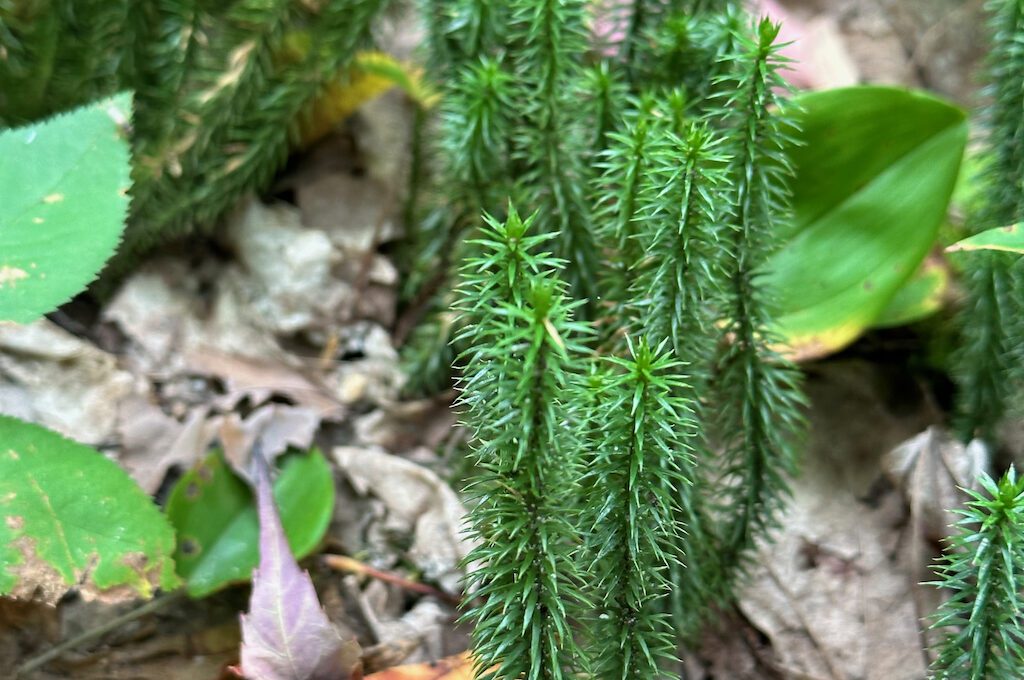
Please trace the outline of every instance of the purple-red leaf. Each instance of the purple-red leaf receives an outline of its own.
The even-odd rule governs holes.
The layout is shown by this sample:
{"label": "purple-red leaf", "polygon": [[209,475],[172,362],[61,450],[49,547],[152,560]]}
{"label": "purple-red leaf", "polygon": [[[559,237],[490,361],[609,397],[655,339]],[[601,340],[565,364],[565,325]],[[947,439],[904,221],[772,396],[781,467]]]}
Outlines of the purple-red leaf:
{"label": "purple-red leaf", "polygon": [[257,502],[260,526],[260,562],[253,576],[253,586],[248,615],[242,614],[241,672],[247,680],[346,680],[362,677],[358,668],[359,648],[355,641],[343,642],[322,610],[309,575],[298,566],[291,552],[272,496],[267,465],[261,454],[255,452]]}

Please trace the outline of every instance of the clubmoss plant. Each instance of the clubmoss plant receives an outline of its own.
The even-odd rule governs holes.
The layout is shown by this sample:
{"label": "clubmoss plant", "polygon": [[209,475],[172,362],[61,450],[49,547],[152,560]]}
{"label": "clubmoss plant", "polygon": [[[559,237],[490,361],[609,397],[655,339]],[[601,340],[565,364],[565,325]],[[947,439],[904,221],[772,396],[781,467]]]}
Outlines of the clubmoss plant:
{"label": "clubmoss plant", "polygon": [[802,399],[796,369],[773,349],[771,293],[760,283],[766,259],[778,248],[777,226],[787,213],[790,167],[785,152],[793,129],[787,117],[787,102],[778,94],[787,88],[778,71],[781,62],[775,42],[780,25],[762,19],[753,39],[740,36],[741,51],[732,57],[735,64],[721,115],[727,138],[722,151],[729,155],[729,246],[732,254],[726,265],[727,290],[724,311],[723,347],[717,368],[718,411],[721,416],[716,432],[725,448],[726,485],[722,510],[730,518],[722,533],[721,555],[726,573],[735,567],[769,528],[788,493],[788,478],[795,470],[794,437],[800,429]]}
{"label": "clubmoss plant", "polygon": [[[489,7],[509,16],[507,50],[488,54],[452,89],[439,186],[455,228],[442,252],[464,259],[457,318],[451,326],[461,376],[458,383],[480,473],[472,483],[471,530],[485,545],[473,555],[479,604],[472,611],[478,662],[499,677],[560,677],[589,667],[599,677],[662,677],[679,640],[692,640],[714,607],[728,605],[746,556],[770,525],[786,494],[802,402],[794,368],[773,349],[771,295],[762,285],[761,268],[776,246],[776,224],[786,218],[789,128],[775,43],[778,26],[764,21],[750,28],[730,2],[687,19],[688,44],[670,56],[653,37],[672,13],[671,6],[643,8],[632,75],[620,49],[589,56],[598,65],[584,69],[583,5],[545,0],[508,0]],[[700,57],[694,62],[715,75],[694,97],[677,83],[647,82],[648,64],[667,64],[687,50]],[[476,209],[501,215],[508,197],[532,213],[525,222],[511,207],[505,219],[473,220]],[[581,608],[580,577],[585,574],[594,609]],[[600,641],[582,657],[574,636]],[[595,332],[566,316],[570,310],[594,323]],[[552,271],[562,271],[569,285],[553,283]]]}
{"label": "clubmoss plant", "polygon": [[506,680],[559,680],[573,677],[583,659],[574,637],[572,622],[582,609],[581,576],[578,559],[579,535],[575,518],[578,442],[566,425],[571,406],[564,397],[575,385],[572,357],[583,350],[579,343],[587,328],[572,320],[572,308],[553,272],[535,269],[545,260],[524,254],[532,241],[525,233],[532,219],[523,223],[512,208],[506,224],[491,222],[493,240],[482,242],[483,255],[467,267],[461,299],[463,312],[471,318],[460,336],[467,348],[461,357],[464,419],[473,436],[473,456],[478,472],[466,489],[475,504],[471,513],[471,534],[481,542],[466,559],[468,564],[482,564],[468,576],[477,603],[467,615],[474,623],[473,641],[479,677]]}
{"label": "clubmoss plant", "polygon": [[933,617],[933,628],[949,628],[929,672],[934,680],[977,680],[1024,677],[1024,602],[1021,595],[1021,585],[1024,581],[1024,479],[1019,479],[1012,468],[998,483],[983,473],[979,480],[985,493],[966,490],[972,499],[958,513],[964,517],[957,524],[957,531],[935,569],[940,581],[933,583],[952,594]]}
{"label": "clubmoss plant", "polygon": [[[705,424],[707,401],[718,338],[715,325],[723,298],[723,269],[729,258],[727,224],[721,196],[728,190],[727,159],[721,152],[721,140],[705,123],[692,122],[682,138],[665,128],[658,131],[654,166],[648,174],[646,192],[653,195],[642,218],[646,237],[644,266],[634,285],[634,318],[643,320],[643,330],[653,343],[667,342],[677,362],[675,394],[689,405],[697,423]],[[713,592],[719,580],[715,532],[707,507],[708,499],[694,488],[708,488],[712,478],[708,472],[714,458],[706,427],[696,427],[686,432],[686,441],[698,463],[690,473],[692,484],[677,485],[677,499],[687,531],[677,536],[677,553],[683,556],[684,567],[672,565],[672,609],[677,627],[686,638],[691,636],[716,598]]]}
{"label": "clubmoss plant", "polygon": [[681,557],[674,552],[686,527],[676,493],[677,487],[691,483],[686,474],[693,464],[686,443],[687,430],[695,428],[688,404],[677,395],[681,386],[675,372],[678,364],[667,350],[667,341],[653,350],[644,339],[629,345],[630,358],[611,357],[595,407],[603,416],[594,441],[585,444],[595,451],[587,472],[592,479],[585,501],[584,517],[588,532],[588,553],[594,557],[587,571],[597,607],[592,629],[595,677],[622,680],[649,680],[666,677],[661,667],[675,659],[676,637],[670,617],[657,604],[670,594],[669,567]]}
{"label": "clubmoss plant", "polygon": [[590,208],[585,198],[586,177],[581,151],[585,147],[578,128],[573,124],[572,111],[580,90],[583,73],[581,59],[586,47],[585,0],[509,0],[513,28],[509,40],[520,47],[510,56],[517,83],[515,96],[520,108],[520,124],[515,132],[516,161],[521,164],[524,199],[538,213],[539,229],[557,235],[553,252],[566,261],[565,276],[575,297],[592,304],[596,297],[597,254],[592,231]]}
{"label": "clubmoss plant", "polygon": [[[1006,412],[1011,395],[1020,387],[1024,378],[1024,356],[1018,346],[1024,329],[1021,322],[1024,294],[1024,276],[1019,258],[1007,253],[981,252],[965,261],[967,302],[961,314],[962,344],[954,358],[954,373],[959,382],[958,431],[964,441],[977,437],[992,444],[996,428]],[[985,194],[982,208],[969,217],[975,233],[1024,220],[1024,110],[1021,105],[1024,94],[1024,3],[1020,0],[996,0],[988,3],[991,19],[992,47],[989,58],[989,71],[991,103],[984,117],[988,144],[993,158],[983,173]]]}

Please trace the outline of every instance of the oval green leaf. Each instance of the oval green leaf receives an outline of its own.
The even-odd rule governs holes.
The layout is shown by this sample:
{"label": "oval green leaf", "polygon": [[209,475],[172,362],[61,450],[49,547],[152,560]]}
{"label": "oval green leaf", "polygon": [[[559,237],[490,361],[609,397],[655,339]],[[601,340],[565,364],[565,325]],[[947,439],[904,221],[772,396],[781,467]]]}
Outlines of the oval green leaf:
{"label": "oval green leaf", "polygon": [[[168,500],[167,513],[178,534],[178,543],[175,555],[179,575],[185,580],[187,592],[194,597],[203,597],[231,584],[247,581],[258,562],[258,519],[253,495],[248,485],[230,470],[220,452],[214,452],[177,482]],[[334,506],[334,481],[328,462],[318,450],[307,453],[287,455],[274,485],[274,495],[291,549],[297,558],[307,555],[318,545],[328,527]]]}
{"label": "oval green leaf", "polygon": [[824,355],[845,346],[876,321],[901,286],[915,273],[935,240],[954,187],[967,138],[966,116],[960,109],[927,94],[902,89],[871,86],[808,93],[797,97],[800,146],[791,152],[796,172],[793,187],[794,218],[784,229],[788,243],[767,263],[766,280],[778,297],[777,328],[790,354],[799,360]]}
{"label": "oval green leaf", "polygon": [[946,252],[953,252],[983,250],[991,250],[1024,254],[1024,222],[1011,225],[987,230],[962,240],[948,247]]}
{"label": "oval green leaf", "polygon": [[0,594],[23,598],[36,597],[53,604],[72,586],[77,586],[85,595],[118,599],[124,595],[150,597],[156,588],[171,589],[178,585],[171,556],[175,545],[173,530],[149,497],[113,462],[91,448],[69,440],[45,428],[5,416],[0,416]]}
{"label": "oval green leaf", "polygon": [[898,290],[883,310],[870,326],[874,328],[887,328],[909,324],[925,318],[937,312],[942,308],[950,286],[951,276],[948,263],[937,254],[926,257],[918,269]]}
{"label": "oval green leaf", "polygon": [[125,127],[131,118],[131,96],[125,93],[33,125],[0,132],[0,314],[0,321],[30,322],[70,299],[92,281],[119,244],[127,213],[130,182],[130,156]]}

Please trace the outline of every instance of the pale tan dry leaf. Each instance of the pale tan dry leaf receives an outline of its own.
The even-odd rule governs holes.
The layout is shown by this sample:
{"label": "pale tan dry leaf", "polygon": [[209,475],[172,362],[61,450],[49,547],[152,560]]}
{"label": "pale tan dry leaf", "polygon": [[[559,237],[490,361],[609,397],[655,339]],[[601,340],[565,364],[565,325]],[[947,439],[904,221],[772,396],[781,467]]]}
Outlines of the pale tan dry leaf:
{"label": "pale tan dry leaf", "polygon": [[383,525],[397,533],[412,534],[412,543],[407,555],[423,572],[426,578],[438,582],[448,593],[459,593],[461,576],[459,565],[472,547],[462,531],[464,508],[452,489],[432,471],[375,447],[337,447],[332,451],[335,461],[359,493],[372,495],[384,502],[388,511]]}
{"label": "pale tan dry leaf", "polygon": [[306,450],[311,446],[322,419],[311,409],[277,404],[265,404],[242,419],[237,413],[228,414],[221,420],[218,432],[225,458],[237,473],[251,480],[251,457],[255,444],[259,442],[260,450],[269,463],[292,447]]}

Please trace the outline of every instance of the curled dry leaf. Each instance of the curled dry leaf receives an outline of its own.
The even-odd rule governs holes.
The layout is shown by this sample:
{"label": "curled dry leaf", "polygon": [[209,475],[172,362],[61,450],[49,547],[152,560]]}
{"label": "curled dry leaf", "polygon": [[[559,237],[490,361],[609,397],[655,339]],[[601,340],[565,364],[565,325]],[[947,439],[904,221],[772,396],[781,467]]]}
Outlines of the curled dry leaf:
{"label": "curled dry leaf", "polygon": [[359,493],[370,494],[384,501],[388,514],[385,524],[397,533],[412,534],[413,540],[408,552],[410,558],[428,579],[435,580],[449,593],[460,592],[461,572],[458,566],[472,547],[461,531],[464,509],[453,490],[433,472],[419,465],[374,447],[336,447],[333,451],[335,461]]}
{"label": "curled dry leaf", "polygon": [[932,427],[904,442],[885,455],[882,460],[883,470],[901,490],[910,508],[911,519],[920,533],[929,540],[937,540],[947,537],[950,528],[960,517],[952,510],[962,505],[967,497],[958,488],[979,490],[978,477],[981,472],[987,472],[989,467],[989,454],[984,444],[978,439],[965,446],[938,427]]}
{"label": "curled dry leaf", "polygon": [[253,469],[250,454],[258,444],[260,451],[270,463],[291,447],[304,450],[310,448],[321,420],[315,412],[307,408],[287,406],[280,404],[266,404],[243,418],[235,413],[228,414],[221,420],[218,432],[225,458],[237,474],[246,479],[250,478],[249,471]]}
{"label": "curled dry leaf", "polygon": [[241,671],[247,680],[344,680],[361,678],[360,649],[356,641],[342,641],[323,611],[308,573],[300,569],[292,554],[272,496],[267,465],[261,455],[255,457],[257,502],[260,526],[260,562],[254,574],[249,613],[241,617],[243,641],[241,651]]}

